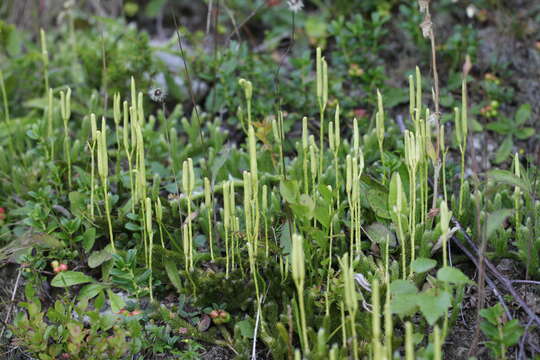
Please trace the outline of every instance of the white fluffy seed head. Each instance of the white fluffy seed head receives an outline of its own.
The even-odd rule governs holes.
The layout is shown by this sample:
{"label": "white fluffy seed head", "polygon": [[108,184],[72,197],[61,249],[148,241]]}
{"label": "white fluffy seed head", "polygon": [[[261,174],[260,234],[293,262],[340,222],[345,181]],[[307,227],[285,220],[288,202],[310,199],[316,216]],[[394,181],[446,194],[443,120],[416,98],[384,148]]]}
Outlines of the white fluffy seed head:
{"label": "white fluffy seed head", "polygon": [[302,10],[304,6],[303,1],[301,0],[288,0],[287,3],[288,6],[290,11],[291,11],[294,13],[296,13]]}

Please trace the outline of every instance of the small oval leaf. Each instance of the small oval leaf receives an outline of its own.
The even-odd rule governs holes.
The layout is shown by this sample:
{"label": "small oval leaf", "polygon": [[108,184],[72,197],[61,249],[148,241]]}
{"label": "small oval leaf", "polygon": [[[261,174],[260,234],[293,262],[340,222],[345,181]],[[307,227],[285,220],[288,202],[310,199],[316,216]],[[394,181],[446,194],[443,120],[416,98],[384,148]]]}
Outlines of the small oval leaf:
{"label": "small oval leaf", "polygon": [[55,287],[67,287],[95,281],[94,279],[88,276],[81,272],[71,271],[65,271],[57,274],[51,281],[51,285]]}
{"label": "small oval leaf", "polygon": [[448,282],[456,284],[466,284],[472,281],[460,270],[456,268],[447,266],[442,268],[438,270],[437,275],[438,279],[444,282]]}

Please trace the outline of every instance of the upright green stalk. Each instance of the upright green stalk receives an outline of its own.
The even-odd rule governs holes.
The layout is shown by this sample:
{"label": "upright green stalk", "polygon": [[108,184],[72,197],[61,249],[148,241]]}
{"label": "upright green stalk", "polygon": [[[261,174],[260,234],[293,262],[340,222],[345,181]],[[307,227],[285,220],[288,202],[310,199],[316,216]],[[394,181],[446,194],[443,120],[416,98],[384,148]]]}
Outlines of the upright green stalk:
{"label": "upright green stalk", "polygon": [[255,230],[256,214],[258,211],[255,199],[257,195],[254,191],[254,179],[253,174],[244,171],[243,175],[244,185],[244,210],[248,253],[250,267],[250,271],[252,275],[255,286],[257,305],[257,311],[261,312],[261,301],[258,278],[257,278],[256,255],[256,247],[258,234]]}
{"label": "upright green stalk", "polygon": [[258,250],[258,239],[260,219],[259,202],[259,185],[258,174],[257,155],[256,138],[254,130],[252,126],[250,126],[248,132],[248,148],[250,163],[251,182],[253,198],[250,200],[254,202],[253,203],[254,214],[253,219],[253,235],[254,233],[253,244],[256,257]]}
{"label": "upright green stalk", "polygon": [[308,166],[309,158],[308,160],[309,145],[308,140],[309,136],[308,123],[308,118],[303,116],[302,125],[302,158],[303,166],[304,188],[304,193],[309,194],[308,170]]}
{"label": "upright green stalk", "polygon": [[408,360],[414,360],[415,356],[414,352],[413,335],[413,329],[412,325],[408,320],[405,324],[405,359]]}
{"label": "upright green stalk", "polygon": [[386,282],[386,298],[384,308],[384,321],[385,329],[384,327],[385,334],[385,338],[384,347],[385,345],[387,359],[392,359],[392,345],[393,329],[393,325],[391,307],[390,297],[389,284],[390,283]]}
{"label": "upright green stalk", "polygon": [[291,254],[292,264],[292,276],[297,289],[300,310],[301,326],[301,331],[302,347],[304,354],[309,354],[309,345],[307,333],[306,316],[305,312],[304,295],[305,269],[305,261],[303,243],[303,239],[301,235],[293,234],[292,239],[292,250]]}
{"label": "upright green stalk", "polygon": [[69,141],[69,133],[68,122],[70,118],[71,114],[71,89],[68,87],[67,94],[62,91],[60,94],[61,96],[61,113],[63,121],[64,127],[64,150],[67,162],[68,174],[68,184],[70,190],[72,187],[71,164],[71,149]]}
{"label": "upright green stalk", "polygon": [[[398,233],[401,245],[402,263],[402,276],[404,280],[406,277],[406,251],[405,234],[403,228],[402,220],[403,215],[404,201],[405,201],[403,191],[401,178],[399,173],[395,173],[395,184],[394,182],[394,178],[392,179],[391,184],[391,192],[395,191],[397,195],[396,198],[396,203],[392,210],[395,215],[395,221],[397,224],[398,229]],[[396,190],[392,190],[393,186]]]}
{"label": "upright green stalk", "polygon": [[232,213],[231,215],[232,210],[230,206],[230,187],[229,182],[225,182],[223,189],[223,221],[225,241],[226,264],[225,269],[226,267],[226,279],[228,279],[229,273],[229,230],[231,221]]}
{"label": "upright green stalk", "polygon": [[163,210],[161,201],[159,197],[158,196],[155,204],[156,214],[156,220],[158,224],[161,244],[163,249],[165,249],[164,239],[163,234]]}
{"label": "upright green stalk", "polygon": [[415,132],[418,133],[417,128],[419,126],[419,122],[421,117],[422,107],[422,82],[421,73],[419,68],[417,65],[416,70],[416,85],[415,89],[416,91],[415,112]]}
{"label": "upright green stalk", "polygon": [[463,190],[465,173],[465,157],[467,144],[468,126],[468,119],[467,110],[468,106],[467,101],[467,88],[466,79],[464,78],[462,82],[462,97],[461,116],[459,116],[458,112],[459,111],[455,110],[455,118],[456,136],[461,154],[461,167],[460,182],[459,205],[459,215],[462,216],[463,196]]}
{"label": "upright green stalk", "polygon": [[98,173],[101,179],[103,189],[105,208],[109,231],[109,236],[113,252],[116,252],[113,235],[109,201],[108,188],[108,157],[107,153],[106,130],[105,117],[102,120],[102,127],[101,131],[97,131],[97,144],[98,166]]}
{"label": "upright green stalk", "polygon": [[447,265],[447,261],[448,257],[447,252],[447,243],[449,235],[449,224],[452,217],[452,212],[448,208],[446,202],[442,202],[440,206],[440,218],[441,232],[443,252],[443,266],[446,267]]}
{"label": "upright green stalk", "polygon": [[319,163],[317,157],[317,147],[314,135],[310,135],[309,140],[309,151],[310,167],[310,171],[312,183],[312,191],[315,192],[316,184],[318,173],[318,167]]}
{"label": "upright green stalk", "polygon": [[88,144],[91,154],[91,179],[90,214],[91,219],[94,220],[94,201],[95,179],[95,155],[94,155],[96,144],[98,141],[98,135],[96,118],[95,114],[90,114],[91,130],[91,140]]}
{"label": "upright green stalk", "polygon": [[445,143],[445,128],[444,126],[440,126],[440,148],[442,155],[442,174],[443,180],[442,178],[443,186],[444,200],[447,204],[448,202],[447,194],[446,173],[446,161],[447,151]]}
{"label": "upright green stalk", "polygon": [[343,277],[344,291],[344,301],[346,306],[349,313],[349,317],[352,336],[353,344],[353,350],[352,348],[353,358],[356,360],[358,359],[358,343],[356,333],[356,328],[355,323],[356,319],[356,315],[358,308],[358,294],[355,287],[354,272],[353,266],[351,263],[349,266],[349,258],[348,254],[344,254],[342,258],[340,263]]}
{"label": "upright green stalk", "polygon": [[238,83],[244,90],[244,94],[246,99],[247,107],[247,115],[248,119],[247,128],[245,127],[243,123],[242,124],[243,127],[245,132],[251,127],[252,123],[252,116],[251,112],[252,104],[252,96],[253,92],[252,87],[252,83],[249,81],[244,79],[240,79]]}
{"label": "upright green stalk", "polygon": [[9,105],[7,95],[3,73],[0,68],[0,88],[2,95],[4,111],[4,121],[7,123],[11,122],[10,121]]}
{"label": "upright green stalk", "polygon": [[341,325],[342,335],[342,348],[347,348],[347,330],[345,314],[345,305],[343,301],[341,301],[340,304]]}
{"label": "upright green stalk", "polygon": [[[145,211],[146,209],[146,225],[147,231],[146,231],[149,241],[149,253],[148,255],[149,259],[149,263],[148,267],[150,270],[152,272],[153,266],[152,268],[153,252],[153,235],[154,235],[152,223],[152,203],[150,198],[146,198]],[[153,290],[152,281],[153,277],[152,273],[151,274],[149,280],[149,286],[150,298],[153,303]]]}
{"label": "upright green stalk", "polygon": [[413,124],[415,123],[415,113],[416,109],[415,88],[414,79],[412,75],[410,75],[409,78],[409,111],[410,119]]}
{"label": "upright green stalk", "polygon": [[339,195],[340,195],[339,172],[339,161],[338,154],[339,156],[340,138],[340,108],[339,103],[336,108],[335,117],[334,123],[330,122],[329,127],[329,141],[330,149],[334,156],[335,178],[336,195],[338,205],[340,202]]}
{"label": "upright green stalk", "polygon": [[134,134],[132,125],[130,125],[129,120],[131,113],[128,106],[128,102],[124,100],[123,105],[123,129],[122,127],[123,135],[122,137],[124,150],[125,151],[128,164],[128,171],[130,187],[131,199],[131,210],[133,214],[135,211],[135,195],[132,162],[132,158],[133,152],[136,146],[136,141],[134,141]]}
{"label": "upright green stalk", "polygon": [[[405,157],[409,175],[409,192],[411,207],[410,205],[409,224],[409,228],[411,243],[411,257],[410,262],[412,263],[415,259],[415,245],[416,223],[416,174],[421,154],[421,145],[419,139],[410,131],[406,130],[404,135],[405,149]],[[412,275],[412,268],[411,273]]]}
{"label": "upright green stalk", "polygon": [[182,228],[183,248],[184,257],[185,265],[185,269],[186,273],[191,270],[190,269],[191,260],[190,257],[190,246],[191,246],[190,242],[188,226],[187,224],[184,224]]}
{"label": "upright green stalk", "polygon": [[120,172],[121,148],[120,133],[121,135],[120,128],[120,123],[122,118],[121,109],[121,105],[120,93],[115,93],[113,100],[113,114],[115,126],[116,141],[117,145],[116,162],[115,173],[119,182]]}
{"label": "upright green stalk", "polygon": [[213,247],[213,228],[212,223],[213,205],[211,188],[210,184],[210,180],[206,177],[204,179],[204,184],[205,206],[206,208],[209,233],[209,241],[208,239],[209,244],[211,259],[213,261],[215,261]]}
{"label": "upright green stalk", "polygon": [[283,129],[283,114],[280,110],[278,113],[277,120],[274,119],[272,122],[272,128],[274,139],[277,143],[279,151],[279,167],[281,176],[284,177],[285,175],[285,167],[283,145],[284,134]]}
{"label": "upright green stalk", "polygon": [[322,175],[324,163],[324,115],[325,111],[328,101],[328,84],[327,63],[321,53],[321,48],[317,48],[316,53],[316,71],[317,97],[319,106],[320,120],[320,143],[319,147],[320,151],[319,166],[319,181]]}
{"label": "upright green stalk", "polygon": [[188,158],[183,164],[182,179],[182,184],[183,192],[187,198],[187,205],[188,207],[187,218],[189,245],[189,270],[192,271],[194,270],[193,257],[193,241],[192,218],[192,214],[191,210],[192,202],[192,195],[195,185],[195,178],[192,159]]}
{"label": "upright green stalk", "polygon": [[378,360],[382,359],[383,351],[382,353],[381,336],[380,309],[379,286],[378,279],[374,279],[372,283],[372,339],[373,359]]}
{"label": "upright green stalk", "polygon": [[377,98],[378,110],[376,114],[376,131],[379,148],[382,167],[383,167],[383,183],[387,182],[386,181],[386,169],[384,157],[384,150],[383,146],[385,133],[384,117],[384,113],[383,102],[381,93],[377,89]]}
{"label": "upright green stalk", "polygon": [[[9,106],[5,84],[3,74],[0,68],[0,88],[2,95],[4,111],[4,120],[10,133],[12,133],[11,124],[11,122],[9,110]],[[8,143],[9,148],[12,155],[13,156],[15,156],[15,149],[13,141],[13,134],[7,137],[9,138]]]}
{"label": "upright green stalk", "polygon": [[269,213],[268,204],[268,187],[265,183],[262,188],[262,208],[264,220],[264,224],[265,244],[265,255],[267,259],[269,255],[269,246],[268,225],[268,211]]}
{"label": "upright green stalk", "polygon": [[44,84],[45,93],[47,92],[50,87],[49,86],[49,57],[47,48],[46,35],[44,30],[40,28],[41,50],[41,54],[43,66]]}
{"label": "upright green stalk", "polygon": [[48,94],[47,101],[48,99],[47,112],[47,137],[50,143],[50,159],[53,160],[54,158],[54,149],[53,126],[53,91],[54,90],[50,89],[48,90]]}
{"label": "upright green stalk", "polygon": [[346,161],[346,192],[349,204],[351,224],[350,229],[350,247],[351,263],[354,258],[354,254],[361,254],[361,215],[360,192],[360,180],[364,166],[364,160],[362,151],[360,150],[354,158],[347,154]]}
{"label": "upright green stalk", "polygon": [[434,342],[434,355],[433,359],[436,360],[442,360],[442,348],[440,332],[438,325],[435,325],[433,334]]}

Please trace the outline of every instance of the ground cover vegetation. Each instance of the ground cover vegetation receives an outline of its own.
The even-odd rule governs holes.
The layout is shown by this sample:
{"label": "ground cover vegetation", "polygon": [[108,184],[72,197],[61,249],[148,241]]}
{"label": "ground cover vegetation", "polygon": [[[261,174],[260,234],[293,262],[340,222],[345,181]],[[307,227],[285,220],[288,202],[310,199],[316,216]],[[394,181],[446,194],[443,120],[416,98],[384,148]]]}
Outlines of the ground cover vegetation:
{"label": "ground cover vegetation", "polygon": [[43,2],[38,9],[8,0],[0,5],[0,262],[2,274],[1,334],[4,359],[397,359],[540,358],[540,230],[539,127],[540,5],[520,0],[521,12],[498,1],[347,1],[211,0],[198,2],[136,1]]}

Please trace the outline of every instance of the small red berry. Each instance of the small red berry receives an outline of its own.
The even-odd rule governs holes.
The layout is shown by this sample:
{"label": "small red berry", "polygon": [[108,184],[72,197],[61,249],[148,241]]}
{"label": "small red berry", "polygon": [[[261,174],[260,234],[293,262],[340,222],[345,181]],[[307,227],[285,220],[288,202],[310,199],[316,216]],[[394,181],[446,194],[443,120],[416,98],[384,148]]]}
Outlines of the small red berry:
{"label": "small red berry", "polygon": [[210,312],[209,316],[213,319],[217,318],[219,316],[219,312],[218,310],[214,310]]}
{"label": "small red berry", "polygon": [[220,310],[219,313],[220,321],[221,319],[222,323],[228,323],[231,319],[231,315],[227,312],[223,310]]}
{"label": "small red berry", "polygon": [[67,264],[63,263],[59,265],[60,272],[61,271],[67,271],[69,269]]}

